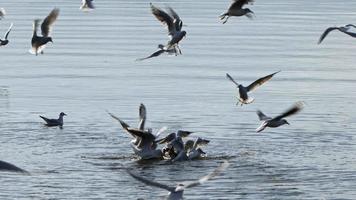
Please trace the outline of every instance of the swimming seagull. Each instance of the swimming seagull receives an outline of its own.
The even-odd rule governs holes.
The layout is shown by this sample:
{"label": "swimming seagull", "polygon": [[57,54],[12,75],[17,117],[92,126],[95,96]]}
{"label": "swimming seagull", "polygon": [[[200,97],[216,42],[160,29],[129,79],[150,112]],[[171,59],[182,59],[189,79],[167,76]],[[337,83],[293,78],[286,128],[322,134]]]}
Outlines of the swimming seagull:
{"label": "swimming seagull", "polygon": [[85,11],[89,11],[94,9],[95,8],[93,4],[93,0],[82,0],[82,5],[80,7],[81,10]]}
{"label": "swimming seagull", "polygon": [[257,114],[259,118],[262,123],[256,130],[256,132],[260,132],[264,130],[266,127],[270,127],[273,128],[281,126],[285,124],[287,124],[289,125],[288,121],[284,119],[284,118],[289,116],[295,114],[301,110],[304,106],[303,102],[297,102],[289,109],[280,115],[277,116],[273,118],[267,116],[259,110],[258,109]]}
{"label": "swimming seagull", "polygon": [[3,161],[0,160],[0,171],[8,171],[17,172],[24,173],[28,173],[28,172],[10,163]]}
{"label": "swimming seagull", "polygon": [[233,0],[233,1],[229,8],[228,7],[228,11],[220,15],[220,20],[224,20],[226,16],[227,17],[225,21],[223,21],[223,25],[224,24],[228,21],[229,17],[234,16],[245,16],[251,19],[253,18],[254,11],[253,13],[249,8],[241,8],[246,4],[252,3],[255,1],[253,0]]}
{"label": "swimming seagull", "polygon": [[[276,72],[261,78],[255,81],[245,88],[243,85],[239,84],[227,73],[226,72],[226,77],[236,85],[239,89],[239,102],[241,103],[241,107],[244,104],[249,104],[253,102],[254,100],[253,98],[249,98],[248,96],[248,92],[250,92],[254,90],[258,87],[260,86],[271,79],[274,75],[280,72],[281,71],[278,71]],[[238,102],[237,103],[238,105]]]}
{"label": "swimming seagull", "polygon": [[184,191],[187,188],[191,188],[200,185],[213,178],[221,174],[229,165],[228,161],[225,161],[212,172],[196,181],[190,181],[178,183],[177,186],[174,187],[162,184],[148,179],[140,176],[128,170],[127,171],[132,177],[148,185],[160,188],[169,191],[168,197],[165,199],[170,200],[182,200]]}
{"label": "swimming seagull", "polygon": [[349,30],[351,27],[356,28],[356,26],[352,24],[347,24],[347,25],[339,27],[330,27],[325,30],[319,39],[318,44],[320,44],[329,33],[334,30],[339,30],[339,31],[349,35],[352,37],[356,38],[356,33],[349,32]]}
{"label": "swimming seagull", "polygon": [[54,126],[58,126],[62,127],[63,125],[63,117],[67,115],[63,112],[62,111],[59,115],[59,118],[57,119],[49,119],[45,117],[41,116],[40,117],[46,122],[46,126],[50,126],[48,127]]}
{"label": "swimming seagull", "polygon": [[33,36],[31,41],[32,47],[30,51],[30,53],[38,55],[38,53],[39,53],[43,54],[43,50],[48,42],[52,42],[53,44],[52,37],[49,36],[54,22],[55,22],[59,14],[59,9],[55,8],[50,13],[43,21],[41,25],[41,30],[42,36],[37,36],[37,31],[40,21],[39,19],[34,20],[33,27]]}
{"label": "swimming seagull", "polygon": [[151,10],[152,14],[162,23],[167,26],[168,30],[168,35],[170,39],[167,44],[168,45],[164,48],[167,50],[171,49],[172,47],[177,48],[177,50],[181,55],[181,51],[179,47],[179,43],[186,35],[186,31],[182,31],[183,23],[182,21],[178,15],[172,8],[168,7],[167,9],[169,13],[169,14],[160,9],[156,7],[151,3],[150,2]]}
{"label": "swimming seagull", "polygon": [[0,19],[1,21],[2,17],[3,19],[6,14],[6,12],[4,8],[0,8]]}
{"label": "swimming seagull", "polygon": [[4,46],[8,44],[9,42],[9,40],[7,39],[10,32],[12,28],[13,24],[12,22],[9,28],[5,34],[4,36],[4,40],[0,39],[0,46]]}
{"label": "swimming seagull", "polygon": [[[168,128],[165,127],[161,128],[155,135],[152,133],[152,129],[145,130],[141,130],[140,128],[144,128],[143,126],[139,128],[133,128],[119,118],[114,115],[110,113],[109,114],[109,115],[120,123],[124,130],[134,137],[134,140],[131,141],[131,146],[133,149],[135,154],[137,155],[142,159],[149,159],[162,158],[162,151],[157,149],[156,150],[157,146],[156,138],[163,132]],[[144,108],[140,106],[140,112],[141,117],[143,117],[143,113],[147,112],[142,110]]]}

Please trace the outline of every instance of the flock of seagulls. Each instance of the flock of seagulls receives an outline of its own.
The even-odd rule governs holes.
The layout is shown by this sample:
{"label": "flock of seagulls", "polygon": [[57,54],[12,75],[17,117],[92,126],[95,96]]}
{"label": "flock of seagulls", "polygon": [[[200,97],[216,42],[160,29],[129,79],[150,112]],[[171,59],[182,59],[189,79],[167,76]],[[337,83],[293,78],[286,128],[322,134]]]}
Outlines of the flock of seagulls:
{"label": "flock of seagulls", "polygon": [[[128,133],[132,138],[130,145],[135,155],[144,160],[151,159],[165,159],[172,163],[203,158],[207,155],[202,148],[211,141],[200,137],[193,139],[188,139],[194,132],[183,130],[178,130],[169,134],[164,137],[160,137],[167,129],[167,127],[163,127],[154,133],[152,129],[145,126],[147,118],[147,113],[145,105],[141,104],[139,108],[139,121],[137,127],[132,127],[120,118],[109,112],[108,113],[112,118],[119,122],[124,132]],[[167,6],[165,10],[157,7],[150,3],[151,14],[167,28],[168,35],[168,39],[165,44],[158,44],[158,50],[146,57],[137,59],[137,61],[141,61],[159,56],[163,54],[174,55],[176,56],[182,54],[179,44],[187,34],[183,29],[184,25],[182,20],[174,9]],[[49,42],[53,43],[51,32],[60,12],[59,8],[54,8],[43,20],[37,19],[33,21],[33,32],[30,53],[37,55],[43,53],[47,43]],[[225,161],[211,173],[195,181],[180,183],[175,187],[162,184],[137,175],[133,170],[126,169],[127,173],[135,179],[151,186],[160,188],[169,191],[167,199],[175,200],[182,199],[184,190],[201,184],[217,176],[229,166],[228,161]],[[259,110],[257,112],[258,118],[262,122],[255,132],[260,132],[268,128],[276,128],[289,123],[285,118],[295,114],[302,110],[304,106],[303,102],[299,101],[290,108],[281,114],[275,117],[269,117]],[[258,79],[246,87],[236,81],[232,76],[226,73],[226,77],[238,88],[238,100],[237,105],[251,104],[255,101],[248,94],[267,82],[281,71],[278,71]],[[236,17],[245,16],[252,19],[255,13],[245,6],[254,2],[253,0],[233,0],[227,11],[218,16],[224,25],[230,17],[234,16]],[[330,27],[325,30],[317,43],[320,44],[330,32],[337,30],[350,36],[356,38],[356,33],[349,31],[353,28],[356,28],[353,24],[349,24],[341,27]],[[58,119],[50,119],[43,116],[39,116],[45,121],[45,126],[56,126],[63,127],[63,118],[67,114],[60,112]],[[0,170],[5,170],[17,172],[28,173],[28,172],[7,162],[0,161]],[[94,9],[93,0],[83,0],[80,9],[84,11],[89,11]],[[12,22],[3,39],[0,39],[0,46],[6,46],[9,42],[8,38],[13,26]],[[4,8],[0,8],[0,19],[4,19],[6,12]],[[39,26],[41,33],[38,32]]]}

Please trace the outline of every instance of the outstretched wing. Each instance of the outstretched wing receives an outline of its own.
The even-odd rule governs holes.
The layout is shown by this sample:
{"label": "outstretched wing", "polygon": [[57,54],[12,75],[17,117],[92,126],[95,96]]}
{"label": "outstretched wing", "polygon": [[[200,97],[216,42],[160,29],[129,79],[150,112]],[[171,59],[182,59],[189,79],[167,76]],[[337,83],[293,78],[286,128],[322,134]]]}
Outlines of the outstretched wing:
{"label": "outstretched wing", "polygon": [[167,130],[167,127],[165,126],[163,127],[156,133],[155,137],[158,138],[163,132]]}
{"label": "outstretched wing", "polygon": [[248,86],[246,87],[248,92],[252,91],[263,84],[268,81],[276,74],[280,72],[281,71],[278,71],[274,73],[261,78],[255,81]]}
{"label": "outstretched wing", "polygon": [[272,119],[273,120],[280,120],[291,115],[295,114],[301,110],[304,106],[304,103],[300,101],[296,103],[295,103],[292,107],[280,115]]}
{"label": "outstretched wing", "polygon": [[170,142],[176,138],[176,133],[170,133],[170,134],[163,138],[156,140],[157,143],[161,144]]}
{"label": "outstretched wing", "polygon": [[253,0],[234,0],[232,4],[230,5],[229,10],[240,9],[246,4],[252,3],[255,1]]}
{"label": "outstretched wing", "polygon": [[174,35],[176,31],[174,26],[173,19],[172,17],[167,14],[167,13],[156,7],[151,3],[150,2],[151,10],[152,14],[161,22],[166,25],[168,29],[169,35]]}
{"label": "outstretched wing", "polygon": [[7,39],[10,32],[12,28],[13,24],[12,22],[8,30],[5,34],[4,39],[5,37],[5,41]]}
{"label": "outstretched wing", "polygon": [[227,73],[226,72],[226,77],[231,81],[238,87],[240,85]]}
{"label": "outstretched wing", "polygon": [[35,19],[33,23],[33,36],[37,35],[37,31],[40,21],[39,19]]}
{"label": "outstretched wing", "polygon": [[44,20],[41,25],[41,29],[42,33],[43,36],[48,37],[50,33],[51,29],[51,28],[53,24],[56,20],[59,14],[59,9],[55,8],[50,12],[50,13]]}
{"label": "outstretched wing", "polygon": [[123,128],[123,129],[127,130],[130,126],[119,118],[113,114],[109,112],[108,113],[111,117],[119,122]]}
{"label": "outstretched wing", "polygon": [[167,7],[167,9],[169,12],[170,16],[174,17],[173,18],[173,21],[176,31],[181,31],[183,24],[183,23],[179,16],[171,7]]}
{"label": "outstretched wing", "polygon": [[143,131],[145,126],[146,116],[146,106],[145,108],[144,104],[141,103],[139,109],[139,119],[140,119],[138,127],[140,131],[141,130]]}
{"label": "outstretched wing", "polygon": [[323,33],[319,39],[318,44],[320,44],[328,34],[332,31],[337,29],[340,30],[340,28],[338,27],[330,27],[326,29]]}
{"label": "outstretched wing", "polygon": [[265,115],[262,111],[259,110],[256,112],[258,116],[260,121],[263,121],[271,119],[271,118]]}
{"label": "outstretched wing", "polygon": [[356,33],[345,31],[341,31],[344,33],[352,37],[356,37]]}
{"label": "outstretched wing", "polygon": [[158,57],[159,56],[167,50],[161,49],[158,50],[150,55],[150,56],[143,58],[136,59],[136,61],[140,61],[155,57]]}
{"label": "outstretched wing", "polygon": [[127,170],[127,173],[131,176],[137,180],[138,180],[148,185],[164,189],[170,191],[170,192],[174,192],[176,188],[168,186],[160,183],[149,180],[138,175],[134,173],[129,170]]}
{"label": "outstretched wing", "polygon": [[218,175],[222,172],[229,166],[229,163],[226,159],[223,163],[212,172],[196,181],[190,182],[188,182],[184,183],[184,188],[188,188],[203,184],[205,182],[213,178]]}

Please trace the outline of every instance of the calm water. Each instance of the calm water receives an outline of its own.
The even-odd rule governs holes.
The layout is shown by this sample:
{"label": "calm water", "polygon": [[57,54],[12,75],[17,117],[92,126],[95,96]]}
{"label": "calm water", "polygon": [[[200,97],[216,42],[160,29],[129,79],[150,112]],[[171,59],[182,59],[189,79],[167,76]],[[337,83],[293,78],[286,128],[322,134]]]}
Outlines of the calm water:
{"label": "calm water", "polygon": [[[165,195],[166,191],[146,186],[127,175],[122,166],[132,167],[137,173],[164,183],[171,183],[199,178],[215,168],[224,159],[230,159],[231,166],[222,176],[199,187],[188,189],[184,195],[188,199],[356,199],[356,193],[356,122],[355,107],[356,91],[355,40],[338,32],[331,33],[320,46],[316,44],[321,33],[329,26],[356,23],[355,1],[307,0],[288,0],[258,1],[250,7],[256,14],[256,19],[232,18],[223,26],[218,20],[218,16],[228,7],[229,1],[154,1],[157,6],[172,5],[186,24],[187,37],[181,42],[182,56],[164,56],[142,62],[134,62],[136,58],[147,56],[154,51],[157,44],[167,42],[166,32],[150,13],[149,1],[137,0],[96,1],[96,11],[84,14],[78,10],[80,1],[20,0],[0,0],[0,7],[7,9],[6,19],[0,21],[1,34],[7,30],[10,22],[14,23],[9,46],[0,49],[1,58],[0,87],[0,159],[13,163],[31,172],[30,176],[7,173],[1,173],[0,199],[156,199]],[[184,129],[195,131],[194,136],[200,136],[210,139],[211,143],[205,148],[209,159],[169,165],[164,162],[137,163],[129,146],[130,139],[108,115],[105,110],[111,111],[133,125],[137,125],[138,107],[141,102],[148,108],[148,126],[156,130],[165,125],[171,130]],[[28,53],[32,31],[32,19],[45,17],[55,5],[62,10],[54,28],[53,37],[54,43],[47,46],[44,55],[34,56]],[[282,70],[273,80],[254,92],[255,103],[241,108],[235,106],[235,87],[224,77],[227,71],[243,84],[247,84],[254,80],[277,70]],[[259,109],[272,116],[278,114],[298,100],[304,100],[307,107],[299,114],[288,119],[292,126],[284,126],[277,129],[266,129],[261,135],[254,132],[259,124],[255,111]],[[44,127],[38,114],[55,117],[62,111],[67,113],[64,130]]]}

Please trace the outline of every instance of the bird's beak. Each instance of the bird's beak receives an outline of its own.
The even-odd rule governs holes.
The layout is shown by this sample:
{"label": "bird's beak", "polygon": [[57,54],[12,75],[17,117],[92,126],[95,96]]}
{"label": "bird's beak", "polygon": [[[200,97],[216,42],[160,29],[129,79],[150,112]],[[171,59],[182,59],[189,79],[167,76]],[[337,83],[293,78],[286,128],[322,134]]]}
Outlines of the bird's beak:
{"label": "bird's beak", "polygon": [[68,115],[64,113],[65,117],[66,116]]}

